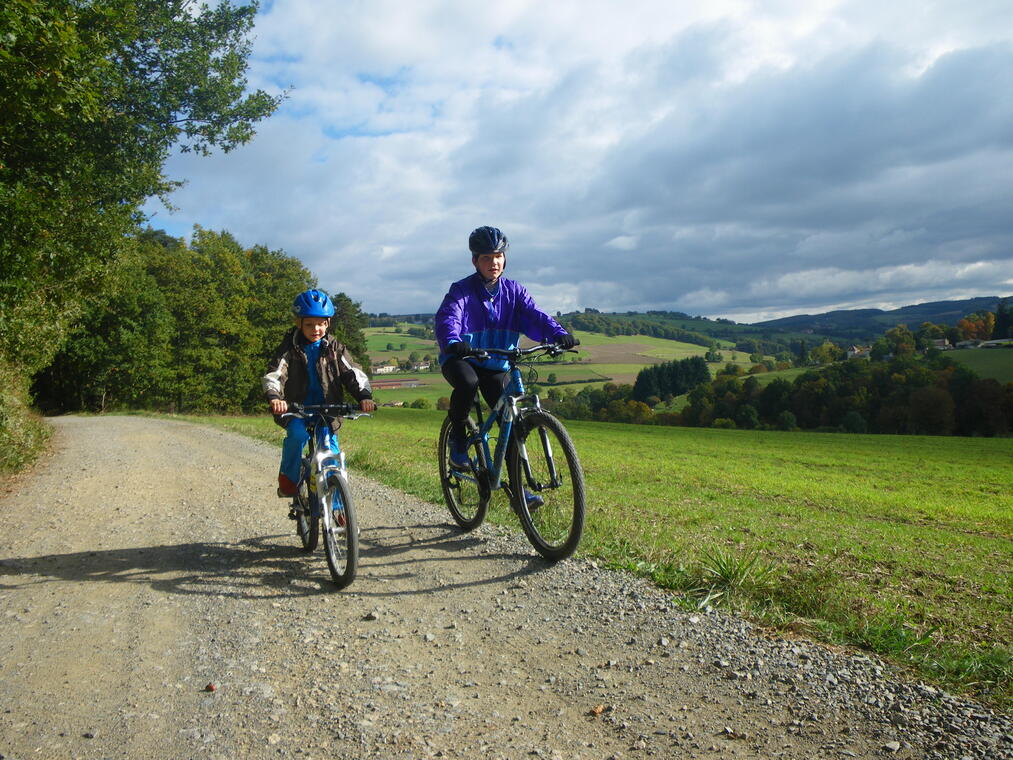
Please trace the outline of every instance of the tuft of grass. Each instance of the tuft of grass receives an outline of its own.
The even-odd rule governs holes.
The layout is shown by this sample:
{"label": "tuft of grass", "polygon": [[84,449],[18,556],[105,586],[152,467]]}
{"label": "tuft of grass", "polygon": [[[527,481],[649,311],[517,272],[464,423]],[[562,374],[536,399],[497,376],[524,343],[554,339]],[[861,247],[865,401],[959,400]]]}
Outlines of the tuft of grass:
{"label": "tuft of grass", "polygon": [[704,584],[711,592],[727,597],[745,596],[750,597],[761,597],[771,587],[776,570],[773,564],[762,562],[758,551],[748,552],[742,555],[738,555],[722,550],[702,552],[701,573]]}
{"label": "tuft of grass", "polygon": [[772,588],[777,574],[777,569],[773,564],[762,561],[759,552],[735,553],[723,550],[704,551],[700,561],[690,568],[680,563],[644,560],[636,552],[636,547],[618,541],[616,547],[621,550],[610,552],[612,568],[625,570],[649,579],[658,586],[677,592],[677,602],[682,606],[697,609],[716,607],[735,609],[750,605],[753,599],[765,599]]}

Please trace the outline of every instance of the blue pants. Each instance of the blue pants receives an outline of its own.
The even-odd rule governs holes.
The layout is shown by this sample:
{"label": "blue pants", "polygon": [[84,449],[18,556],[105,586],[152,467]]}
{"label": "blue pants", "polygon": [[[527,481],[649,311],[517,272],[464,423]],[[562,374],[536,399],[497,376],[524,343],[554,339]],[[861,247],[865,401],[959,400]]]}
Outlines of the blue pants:
{"label": "blue pants", "polygon": [[[299,483],[302,454],[305,445],[310,438],[303,419],[294,418],[289,420],[286,429],[286,436],[283,442],[280,473],[286,476],[294,483]],[[336,436],[332,435],[330,428],[326,425],[317,425],[317,448],[323,447],[337,454],[340,450]]]}

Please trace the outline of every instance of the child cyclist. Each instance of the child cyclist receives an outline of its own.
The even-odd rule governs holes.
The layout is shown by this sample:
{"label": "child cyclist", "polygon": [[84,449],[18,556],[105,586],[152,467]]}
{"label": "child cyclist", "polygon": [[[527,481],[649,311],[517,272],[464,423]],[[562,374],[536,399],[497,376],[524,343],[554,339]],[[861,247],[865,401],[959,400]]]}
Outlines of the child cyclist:
{"label": "child cyclist", "polygon": [[[512,349],[518,346],[521,333],[536,342],[555,342],[564,348],[571,348],[580,342],[553,318],[538,308],[527,290],[517,282],[503,277],[509,243],[507,237],[497,228],[485,226],[474,230],[468,239],[475,273],[452,284],[435,317],[435,334],[441,350],[439,359],[444,376],[453,388],[448,416],[451,421],[450,460],[452,466],[463,469],[469,466],[464,425],[478,387],[490,407],[495,405],[509,378],[507,360],[496,355],[483,360],[466,355],[474,349],[489,348]],[[540,499],[536,496],[526,494],[529,504]]]}
{"label": "child cyclist", "polygon": [[[278,496],[295,497],[300,473],[302,451],[309,437],[304,420],[292,417],[281,418],[288,409],[288,401],[307,404],[340,403],[345,389],[356,399],[362,411],[371,412],[376,408],[367,376],[352,359],[346,348],[327,332],[335,310],[331,299],[322,291],[311,289],[296,296],[292,309],[297,324],[286,335],[274,353],[262,382],[263,388],[276,422],[286,429],[278,478]],[[334,450],[331,431],[326,431],[327,447]]]}

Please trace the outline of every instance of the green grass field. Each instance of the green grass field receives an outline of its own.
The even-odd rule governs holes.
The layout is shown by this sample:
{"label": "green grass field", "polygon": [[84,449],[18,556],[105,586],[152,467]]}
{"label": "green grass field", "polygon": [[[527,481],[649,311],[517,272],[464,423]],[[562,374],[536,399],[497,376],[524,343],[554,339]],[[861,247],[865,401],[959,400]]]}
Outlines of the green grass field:
{"label": "green grass field", "polygon": [[[921,676],[1009,708],[1013,703],[1013,447],[1013,439],[841,435],[718,430],[567,422],[586,471],[589,514],[581,553],[646,576],[674,591],[673,601],[684,606],[723,603],[767,625],[828,641],[861,646],[918,671]],[[375,417],[344,428],[343,441],[353,469],[441,505],[435,462],[435,440],[442,412],[383,408]],[[280,443],[281,432],[265,417],[202,420]],[[518,528],[503,496],[496,495],[490,519]]]}
{"label": "green grass field", "polygon": [[944,355],[967,366],[983,378],[994,378],[1003,384],[1013,382],[1013,349],[1003,348],[999,349],[963,349],[946,352]]}
{"label": "green grass field", "polygon": [[[539,382],[546,384],[549,373],[557,374],[557,382],[566,383],[582,382],[563,386],[577,391],[586,386],[600,387],[606,382],[633,384],[639,371],[652,364],[703,355],[707,349],[700,346],[647,336],[609,336],[578,332],[581,344],[575,361],[538,365]],[[428,354],[435,358],[439,352],[434,341],[426,341],[407,335],[407,325],[398,328],[369,328],[364,331],[373,367],[394,359],[406,360],[413,351],[421,358]],[[422,397],[434,404],[440,396],[449,395],[440,373],[409,372],[374,376],[374,379],[416,378],[425,384],[426,388],[382,390],[377,393],[378,400],[410,402]],[[713,374],[730,362],[746,368],[752,365],[747,354],[723,348],[723,361],[709,365]],[[775,375],[761,377],[761,382],[769,382]],[[387,344],[398,346],[397,350],[386,351]]]}
{"label": "green grass field", "polygon": [[[371,363],[374,367],[392,360],[407,360],[412,352],[417,353],[420,359],[428,354],[435,360],[438,350],[434,341],[417,338],[399,330],[388,328],[368,328],[363,331],[365,335]],[[387,350],[387,345],[394,345],[394,350]]]}

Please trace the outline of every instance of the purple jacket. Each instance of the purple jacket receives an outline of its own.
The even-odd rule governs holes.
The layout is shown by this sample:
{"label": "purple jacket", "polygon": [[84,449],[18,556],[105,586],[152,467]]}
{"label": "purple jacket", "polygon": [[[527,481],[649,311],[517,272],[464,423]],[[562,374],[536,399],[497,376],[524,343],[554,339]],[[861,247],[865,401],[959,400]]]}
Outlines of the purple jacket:
{"label": "purple jacket", "polygon": [[[464,340],[476,348],[490,348],[509,349],[517,348],[521,334],[537,342],[552,341],[567,332],[556,320],[538,308],[527,290],[517,282],[503,277],[499,279],[499,290],[494,297],[486,291],[481,276],[477,273],[452,284],[435,316],[435,334],[441,350],[439,360],[442,365],[447,359],[446,349],[449,344]],[[509,366],[503,358],[491,357],[484,361],[469,359],[479,367],[496,370],[506,370]]]}

